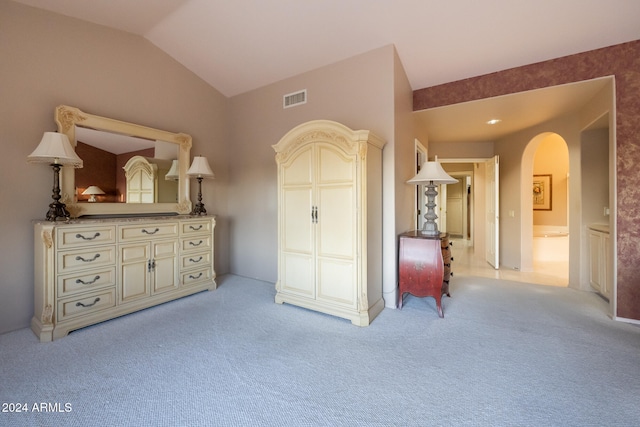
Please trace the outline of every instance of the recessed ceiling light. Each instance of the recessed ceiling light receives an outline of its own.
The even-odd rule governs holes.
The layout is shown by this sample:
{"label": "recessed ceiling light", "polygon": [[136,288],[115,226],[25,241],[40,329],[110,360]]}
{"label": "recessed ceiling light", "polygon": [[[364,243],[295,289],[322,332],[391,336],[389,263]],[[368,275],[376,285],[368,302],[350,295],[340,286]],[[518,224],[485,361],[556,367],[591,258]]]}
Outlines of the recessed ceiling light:
{"label": "recessed ceiling light", "polygon": [[494,125],[499,123],[502,121],[499,119],[490,119],[492,120],[488,120],[486,123],[490,125]]}

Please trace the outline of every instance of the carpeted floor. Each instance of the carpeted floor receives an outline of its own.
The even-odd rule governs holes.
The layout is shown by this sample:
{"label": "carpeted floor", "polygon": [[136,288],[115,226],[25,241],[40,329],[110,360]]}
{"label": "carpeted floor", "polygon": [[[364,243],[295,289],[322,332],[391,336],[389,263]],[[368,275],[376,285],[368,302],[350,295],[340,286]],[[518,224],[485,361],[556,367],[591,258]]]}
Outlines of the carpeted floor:
{"label": "carpeted floor", "polygon": [[[451,283],[452,298],[444,298],[445,319],[438,318],[433,299],[406,296],[403,310],[385,309],[369,327],[359,328],[347,321],[292,306],[273,304],[274,284],[227,275],[219,280],[219,290],[202,293],[78,331],[51,343],[39,343],[29,328],[0,336],[0,426],[605,426],[640,426],[640,327],[611,321],[605,314],[606,304],[598,296],[569,289],[457,276]],[[18,404],[25,412],[14,412]]]}

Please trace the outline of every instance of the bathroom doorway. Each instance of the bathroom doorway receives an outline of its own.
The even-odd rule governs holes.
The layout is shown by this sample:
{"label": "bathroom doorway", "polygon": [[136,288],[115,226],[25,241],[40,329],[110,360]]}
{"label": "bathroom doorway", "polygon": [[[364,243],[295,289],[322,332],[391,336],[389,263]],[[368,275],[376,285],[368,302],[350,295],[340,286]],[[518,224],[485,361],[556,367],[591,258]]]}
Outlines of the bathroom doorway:
{"label": "bathroom doorway", "polygon": [[567,144],[561,135],[551,132],[546,132],[536,136],[529,143],[535,151],[532,157],[531,195],[532,201],[532,269],[534,273],[555,277],[559,286],[568,286],[569,280],[569,253],[570,249],[569,220],[569,152]]}

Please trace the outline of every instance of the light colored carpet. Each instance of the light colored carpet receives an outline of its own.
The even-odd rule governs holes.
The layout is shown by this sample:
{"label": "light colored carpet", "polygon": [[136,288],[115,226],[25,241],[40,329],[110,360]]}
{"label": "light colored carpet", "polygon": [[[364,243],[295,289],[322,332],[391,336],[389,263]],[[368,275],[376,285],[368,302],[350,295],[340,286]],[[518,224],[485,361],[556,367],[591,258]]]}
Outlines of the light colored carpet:
{"label": "light colored carpet", "polygon": [[[1,426],[605,426],[636,426],[640,424],[640,327],[611,321],[605,314],[605,302],[595,295],[572,290],[496,280],[455,276],[451,284],[452,298],[443,298],[445,319],[438,318],[433,298],[406,297],[403,310],[385,309],[369,327],[359,328],[347,321],[292,306],[273,304],[274,284],[227,275],[219,280],[219,290],[202,293],[78,331],[51,343],[39,343],[28,328],[0,336],[0,402],[27,404],[29,413],[0,413]],[[71,412],[31,413],[34,404],[43,402]]]}

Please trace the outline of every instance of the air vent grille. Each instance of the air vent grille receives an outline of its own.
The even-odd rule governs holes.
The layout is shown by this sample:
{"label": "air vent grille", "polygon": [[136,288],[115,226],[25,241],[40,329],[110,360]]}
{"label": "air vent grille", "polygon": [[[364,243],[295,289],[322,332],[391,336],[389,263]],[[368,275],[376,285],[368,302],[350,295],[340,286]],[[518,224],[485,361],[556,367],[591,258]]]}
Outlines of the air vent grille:
{"label": "air vent grille", "polygon": [[304,90],[298,91],[293,93],[287,94],[283,96],[283,108],[288,108],[299,105],[306,104],[307,100],[307,91],[305,88]]}

